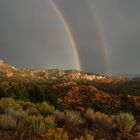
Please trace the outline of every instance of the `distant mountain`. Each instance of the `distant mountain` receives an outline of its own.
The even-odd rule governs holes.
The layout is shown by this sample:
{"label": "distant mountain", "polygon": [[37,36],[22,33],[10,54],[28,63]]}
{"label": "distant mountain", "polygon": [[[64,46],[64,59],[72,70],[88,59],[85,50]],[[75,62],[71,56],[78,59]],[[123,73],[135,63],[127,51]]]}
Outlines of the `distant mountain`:
{"label": "distant mountain", "polygon": [[116,81],[125,81],[126,79],[127,78],[119,77],[111,77],[102,75],[98,75],[96,74],[83,72],[76,70],[68,70],[52,69],[48,70],[40,68],[36,69],[23,69],[17,68],[11,65],[4,62],[5,61],[0,60],[0,72],[1,76],[3,76],[7,78],[18,78],[22,79],[22,78],[30,80],[28,79],[32,79],[53,80],[80,80],[85,81],[83,80],[90,81],[98,81],[107,82],[111,82],[115,80]]}
{"label": "distant mountain", "polygon": [[126,74],[123,76],[127,77],[138,78],[140,78],[140,74]]}
{"label": "distant mountain", "polygon": [[140,76],[140,74],[116,74],[117,78],[119,76],[123,77],[134,78],[139,78]]}

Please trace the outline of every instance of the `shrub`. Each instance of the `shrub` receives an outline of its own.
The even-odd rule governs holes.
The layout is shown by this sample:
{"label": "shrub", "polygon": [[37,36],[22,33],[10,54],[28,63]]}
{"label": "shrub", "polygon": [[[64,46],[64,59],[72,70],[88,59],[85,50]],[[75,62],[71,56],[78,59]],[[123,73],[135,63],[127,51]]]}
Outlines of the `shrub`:
{"label": "shrub", "polygon": [[107,115],[103,113],[100,112],[96,112],[94,118],[94,126],[93,124],[94,128],[94,135],[99,139],[104,139],[106,138],[108,140],[112,139],[112,131],[114,127],[113,119]]}
{"label": "shrub", "polygon": [[14,117],[21,120],[22,119],[23,119],[29,114],[27,112],[21,109],[22,110],[15,110],[11,107],[10,107],[5,110],[5,114],[9,114]]}
{"label": "shrub", "polygon": [[31,89],[29,90],[28,94],[28,98],[30,101],[35,103],[44,101],[45,100],[45,96],[44,89],[39,86],[35,84],[33,84]]}
{"label": "shrub", "polygon": [[66,114],[66,126],[71,127],[76,127],[83,123],[83,121],[80,115],[80,113],[72,111],[67,111]]}
{"label": "shrub", "polygon": [[0,115],[0,127],[4,129],[16,129],[17,127],[17,122],[16,118],[15,118],[8,114],[2,114],[4,115]]}
{"label": "shrub", "polygon": [[31,115],[40,115],[40,114],[39,110],[35,107],[31,106],[33,107],[28,107],[27,110],[28,114]]}
{"label": "shrub", "polygon": [[50,115],[54,113],[55,111],[54,106],[50,105],[46,102],[41,102],[43,103],[37,104],[37,107],[40,113],[45,116],[48,115]]}
{"label": "shrub", "polygon": [[2,98],[0,101],[0,113],[4,113],[6,109],[7,110],[10,106],[11,107],[16,110],[20,110],[22,108],[20,104],[16,103],[18,102],[11,98]]}
{"label": "shrub", "polygon": [[21,105],[24,110],[26,110],[31,107],[35,107],[35,104],[32,103],[27,101],[26,102],[24,101],[19,101],[17,102]]}
{"label": "shrub", "polygon": [[99,112],[94,112],[94,110],[92,109],[87,109],[87,110],[84,116],[87,124],[89,124],[87,125],[91,127],[89,128],[93,127],[96,128],[100,128],[106,130],[112,129],[114,126],[113,119],[107,115],[103,113]]}
{"label": "shrub", "polygon": [[111,110],[104,106],[106,105],[103,104],[99,101],[95,101],[92,106],[95,110],[95,111],[99,111],[105,113],[106,114],[110,114],[111,112]]}
{"label": "shrub", "polygon": [[33,115],[34,116],[28,116],[26,119],[26,123],[27,127],[30,131],[30,132],[45,131],[49,129],[50,128],[54,128],[55,126],[54,117],[50,116],[45,117],[41,116],[37,116]]}
{"label": "shrub", "polygon": [[7,96],[15,99],[27,101],[28,99],[28,94],[27,90],[23,87],[16,84],[17,85],[14,85],[8,88],[7,91]]}
{"label": "shrub", "polygon": [[44,133],[39,135],[39,137],[40,137],[45,140],[69,140],[67,132],[64,131],[63,128],[58,128],[54,129],[48,129],[48,131]]}
{"label": "shrub", "polygon": [[84,136],[86,137],[81,136],[79,139],[77,138],[74,139],[77,140],[94,140],[94,137],[93,136],[88,134],[89,135]]}
{"label": "shrub", "polygon": [[107,132],[112,129],[114,128],[114,126],[113,119],[107,115],[103,113],[99,112],[96,112],[94,116],[94,119],[95,127],[98,128],[102,129],[103,131],[107,131]]}
{"label": "shrub", "polygon": [[85,114],[84,115],[86,122],[86,126],[89,128],[91,128],[94,122],[94,117],[95,113],[94,110],[89,108],[90,109],[87,109]]}
{"label": "shrub", "polygon": [[25,124],[25,120],[28,115],[28,113],[26,111],[22,110],[15,110],[12,108],[10,108],[6,110],[5,114],[7,114],[14,118],[16,120],[17,124],[17,129],[22,129],[26,127]]}
{"label": "shrub", "polygon": [[55,121],[58,126],[63,126],[65,122],[66,118],[65,120],[65,113],[63,112],[61,112],[57,110],[56,112],[55,110]]}
{"label": "shrub", "polygon": [[107,115],[103,113],[99,112],[94,112],[96,113],[92,112],[94,111],[88,110],[86,114],[87,117],[88,115],[87,119],[91,121],[87,121],[89,122],[88,128],[90,128],[90,132],[91,130],[93,134],[94,132],[94,137],[95,135],[98,139],[107,138],[105,139],[110,139],[111,135],[112,137],[111,132],[114,127],[113,119]]}
{"label": "shrub", "polygon": [[126,133],[130,132],[135,125],[136,123],[136,121],[134,117],[131,113],[120,113],[111,117],[113,118],[115,123],[116,123],[117,128],[120,132],[124,134],[125,133]]}

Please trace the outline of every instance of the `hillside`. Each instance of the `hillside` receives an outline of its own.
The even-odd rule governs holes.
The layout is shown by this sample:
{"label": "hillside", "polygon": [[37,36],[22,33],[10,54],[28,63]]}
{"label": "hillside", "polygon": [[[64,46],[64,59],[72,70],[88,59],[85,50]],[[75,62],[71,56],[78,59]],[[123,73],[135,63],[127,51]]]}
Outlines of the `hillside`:
{"label": "hillside", "polygon": [[[43,92],[42,93],[42,97],[37,97],[40,99],[34,99],[40,101],[46,100],[47,97],[44,97],[48,94],[49,90],[52,91],[52,94],[56,94],[58,100],[53,102],[61,103],[69,105],[68,99],[73,98],[70,104],[75,104],[77,103],[78,108],[80,108],[80,103],[79,101],[82,96],[80,95],[86,96],[86,98],[88,93],[89,95],[90,101],[93,105],[93,100],[98,99],[95,101],[99,102],[98,101],[103,105],[107,105],[111,107],[114,106],[118,106],[117,110],[118,109],[120,109],[121,103],[121,98],[126,98],[126,95],[128,99],[133,100],[130,102],[135,102],[136,106],[139,106],[140,80],[137,78],[113,77],[109,76],[99,75],[90,73],[82,72],[75,70],[64,70],[54,69],[50,70],[42,69],[25,69],[15,68],[15,67],[5,63],[4,61],[0,60],[0,86],[1,92],[6,93],[6,97],[12,96],[11,94],[17,98],[22,98],[22,95],[26,100],[31,99],[29,100],[34,101],[33,95],[29,96],[33,92],[39,96],[41,95],[37,93]],[[81,102],[83,103],[85,102],[83,98],[82,97]],[[30,94],[24,97],[24,94],[28,94],[26,93]],[[117,105],[114,104],[113,106],[114,99],[116,104]],[[1,93],[0,97],[2,97]],[[91,98],[93,95],[93,99]],[[75,98],[76,103],[74,101]]]}
{"label": "hillside", "polygon": [[[137,120],[137,125],[139,125],[140,119],[140,82],[139,78],[114,77],[83,72],[75,70],[64,70],[54,69],[50,70],[42,69],[23,69],[17,68],[6,63],[0,60],[0,110],[3,114],[3,106],[7,101],[7,99],[9,103],[9,98],[15,99],[15,101],[10,99],[10,105],[20,104],[28,113],[27,108],[32,110],[34,116],[39,111],[37,104],[37,111],[35,107],[37,103],[40,104],[44,101],[51,105],[57,110],[61,111],[66,112],[70,110],[80,112],[83,119],[84,112],[90,108],[94,109],[97,113],[99,111],[108,115],[116,114],[120,112],[131,112]],[[69,137],[72,138],[77,136],[71,129],[63,127],[69,132]],[[78,137],[83,133],[78,128]],[[88,126],[81,126],[86,133],[85,129]],[[59,116],[60,117],[64,116],[64,113]],[[2,132],[3,133],[0,129],[0,136]],[[42,108],[44,110],[44,103]],[[4,106],[4,110],[6,109]],[[11,130],[9,133],[11,134]]]}
{"label": "hillside", "polygon": [[40,68],[36,69],[26,69],[14,68],[16,67],[9,65],[11,64],[6,64],[4,61],[0,60],[0,73],[1,75],[6,77],[7,78],[21,78],[34,79],[57,80],[55,79],[69,80],[73,80],[77,81],[79,80],[96,81],[108,82],[119,81],[123,81],[127,80],[126,78],[122,77],[111,77],[102,75],[98,75],[96,74],[83,72],[75,70],[68,70],[52,69],[48,70]]}

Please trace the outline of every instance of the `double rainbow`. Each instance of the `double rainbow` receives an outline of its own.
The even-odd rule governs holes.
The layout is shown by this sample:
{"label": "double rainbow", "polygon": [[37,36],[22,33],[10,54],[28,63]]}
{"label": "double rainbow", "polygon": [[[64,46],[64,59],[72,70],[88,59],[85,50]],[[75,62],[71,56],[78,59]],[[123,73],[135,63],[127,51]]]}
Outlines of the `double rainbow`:
{"label": "double rainbow", "polygon": [[[76,65],[78,70],[82,70],[81,61],[80,62],[80,57],[77,44],[75,39],[74,36],[72,29],[67,21],[67,20],[64,15],[62,11],[61,13],[61,10],[55,2],[54,0],[48,0],[55,11],[60,19],[66,31],[68,36],[71,43],[72,49],[73,47],[74,56],[76,61]],[[92,3],[88,0],[87,1],[89,5],[90,10],[91,8],[92,17],[93,17],[94,23],[96,27],[96,31],[98,35],[99,39],[100,47],[102,51],[102,54],[104,59],[105,69],[105,73],[109,75],[110,73],[109,58],[108,51],[106,47],[105,42],[104,35],[100,25],[100,23],[96,15],[96,13],[92,5],[92,7],[91,7]]]}

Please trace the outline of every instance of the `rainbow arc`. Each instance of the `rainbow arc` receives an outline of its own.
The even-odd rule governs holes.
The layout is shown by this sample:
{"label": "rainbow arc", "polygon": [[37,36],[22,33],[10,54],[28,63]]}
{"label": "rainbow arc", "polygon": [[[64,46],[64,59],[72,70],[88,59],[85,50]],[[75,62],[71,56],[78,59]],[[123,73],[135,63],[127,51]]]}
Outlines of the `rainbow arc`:
{"label": "rainbow arc", "polygon": [[74,56],[76,60],[77,69],[79,70],[83,69],[81,67],[80,56],[79,56],[77,44],[74,38],[74,35],[72,31],[70,26],[65,17],[62,13],[58,6],[57,5],[53,0],[48,0],[55,11],[61,20],[61,22],[62,22],[67,33],[69,37],[71,43],[72,49],[73,47]]}
{"label": "rainbow arc", "polygon": [[[63,13],[57,4],[54,0],[48,0],[55,11],[60,19],[67,33],[73,49],[74,55],[76,62],[76,66],[78,70],[82,70],[81,62],[77,44],[75,39],[74,36],[72,29],[69,24]],[[106,46],[105,41],[104,35],[102,30],[101,27],[99,20],[96,14],[96,12],[94,8],[93,3],[89,0],[87,0],[87,3],[91,12],[92,18],[93,16],[93,22],[95,23],[93,23],[96,27],[96,31],[98,35],[99,41],[99,45],[100,43],[99,47],[101,48],[103,57],[104,58],[105,70],[106,74],[109,75],[110,73],[110,66],[108,50]]]}

